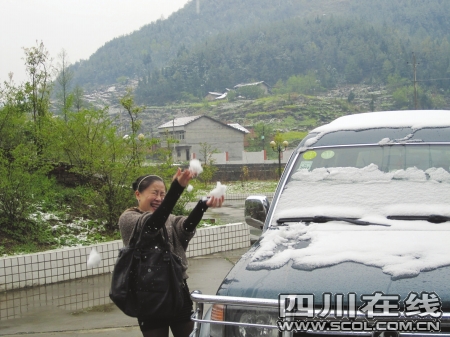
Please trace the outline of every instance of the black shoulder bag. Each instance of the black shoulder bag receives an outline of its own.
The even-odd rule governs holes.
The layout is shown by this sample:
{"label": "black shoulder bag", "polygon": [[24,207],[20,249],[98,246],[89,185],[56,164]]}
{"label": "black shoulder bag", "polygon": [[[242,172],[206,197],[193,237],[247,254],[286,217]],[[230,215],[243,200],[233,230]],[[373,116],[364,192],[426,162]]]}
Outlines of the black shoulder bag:
{"label": "black shoulder bag", "polygon": [[142,225],[139,237],[136,242],[136,234],[138,226],[141,221],[142,216],[135,225],[130,241],[129,246],[121,248],[114,268],[109,296],[114,303],[127,315],[133,317],[160,319],[174,317],[183,306],[184,298],[184,281],[182,275],[182,268],[180,259],[172,253],[166,228],[163,224],[163,240],[159,234],[151,238],[146,235],[144,225]]}

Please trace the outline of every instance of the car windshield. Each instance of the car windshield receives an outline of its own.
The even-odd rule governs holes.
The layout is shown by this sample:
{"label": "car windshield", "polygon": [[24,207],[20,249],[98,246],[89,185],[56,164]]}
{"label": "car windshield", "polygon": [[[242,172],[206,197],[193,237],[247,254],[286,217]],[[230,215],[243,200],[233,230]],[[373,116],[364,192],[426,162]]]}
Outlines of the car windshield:
{"label": "car windshield", "polygon": [[383,223],[387,216],[412,215],[437,215],[450,216],[450,210],[443,205],[450,199],[450,145],[430,144],[413,144],[344,146],[312,148],[299,153],[280,197],[272,222],[273,225],[279,218],[311,217],[319,216],[360,218],[375,215],[383,217],[375,222]]}
{"label": "car windshield", "polygon": [[450,198],[450,144],[392,144],[311,147],[299,153],[291,166],[288,178],[274,207],[268,223],[269,227],[263,236],[258,253],[253,256],[250,269],[278,268],[292,260],[292,269],[312,270],[351,261],[382,268],[383,272],[395,279],[414,277],[424,270],[430,270],[450,264],[450,249],[448,243],[450,235],[450,210],[447,203]]}
{"label": "car windshield", "polygon": [[291,174],[290,179],[295,179],[295,173],[302,170],[312,171],[318,168],[335,168],[339,167],[360,168],[360,169],[372,164],[377,166],[380,171],[385,172],[391,172],[397,170],[405,170],[415,168],[425,171],[432,168],[441,168],[448,172],[450,168],[450,145],[436,145],[414,144],[396,145],[383,146],[377,145],[367,146],[354,146],[328,147],[309,150],[300,154]]}

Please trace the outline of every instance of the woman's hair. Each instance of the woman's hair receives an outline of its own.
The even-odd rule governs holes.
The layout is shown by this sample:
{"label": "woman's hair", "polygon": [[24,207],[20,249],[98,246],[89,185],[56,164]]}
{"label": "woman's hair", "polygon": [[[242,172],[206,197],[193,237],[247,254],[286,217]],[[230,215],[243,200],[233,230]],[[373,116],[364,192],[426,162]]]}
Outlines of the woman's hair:
{"label": "woman's hair", "polygon": [[156,181],[160,181],[164,183],[163,179],[160,177],[156,175],[146,175],[138,177],[134,182],[133,181],[132,187],[134,191],[138,191],[141,192],[148,188],[151,185]]}

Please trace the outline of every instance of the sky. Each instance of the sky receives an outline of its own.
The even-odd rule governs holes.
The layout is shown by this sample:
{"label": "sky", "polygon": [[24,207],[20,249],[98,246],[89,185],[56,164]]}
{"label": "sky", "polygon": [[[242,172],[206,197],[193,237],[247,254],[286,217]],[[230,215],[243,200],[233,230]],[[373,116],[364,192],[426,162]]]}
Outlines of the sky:
{"label": "sky", "polygon": [[0,43],[1,47],[0,60],[0,83],[7,81],[9,72],[13,73],[14,82],[18,84],[27,80],[24,63],[24,54],[23,47],[37,46],[36,41],[42,41],[53,60],[52,64],[56,66],[58,62],[58,56],[64,48],[68,56],[69,63],[74,63],[81,59],[87,59],[99,48],[113,38],[128,34],[162,17],[166,18],[172,13],[183,7],[189,0],[0,0]]}

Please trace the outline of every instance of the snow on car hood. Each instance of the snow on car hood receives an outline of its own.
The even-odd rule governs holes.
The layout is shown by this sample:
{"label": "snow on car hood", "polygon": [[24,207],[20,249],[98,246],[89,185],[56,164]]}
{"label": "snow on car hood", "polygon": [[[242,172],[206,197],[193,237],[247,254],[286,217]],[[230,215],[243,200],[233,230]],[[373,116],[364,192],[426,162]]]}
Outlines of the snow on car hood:
{"label": "snow on car hood", "polygon": [[[450,197],[450,174],[442,169],[429,169],[425,171],[414,168],[387,173],[379,171],[377,165],[370,165],[362,169],[352,168],[322,168],[311,171],[302,170],[294,174],[291,180],[285,187],[272,217],[271,227],[264,233],[260,242],[260,247],[253,256],[248,268],[254,270],[279,268],[292,261],[292,268],[308,270],[330,266],[345,262],[355,262],[380,268],[394,279],[413,277],[422,272],[450,265],[450,223],[434,224],[424,221],[388,220],[387,215],[428,215],[435,214],[450,216],[448,201]],[[361,226],[335,221],[322,224],[289,223],[285,226],[277,226],[276,220],[280,218],[295,217],[309,217],[318,215],[331,216],[352,217],[389,226]],[[298,248],[299,242],[303,242],[302,248]]]}

